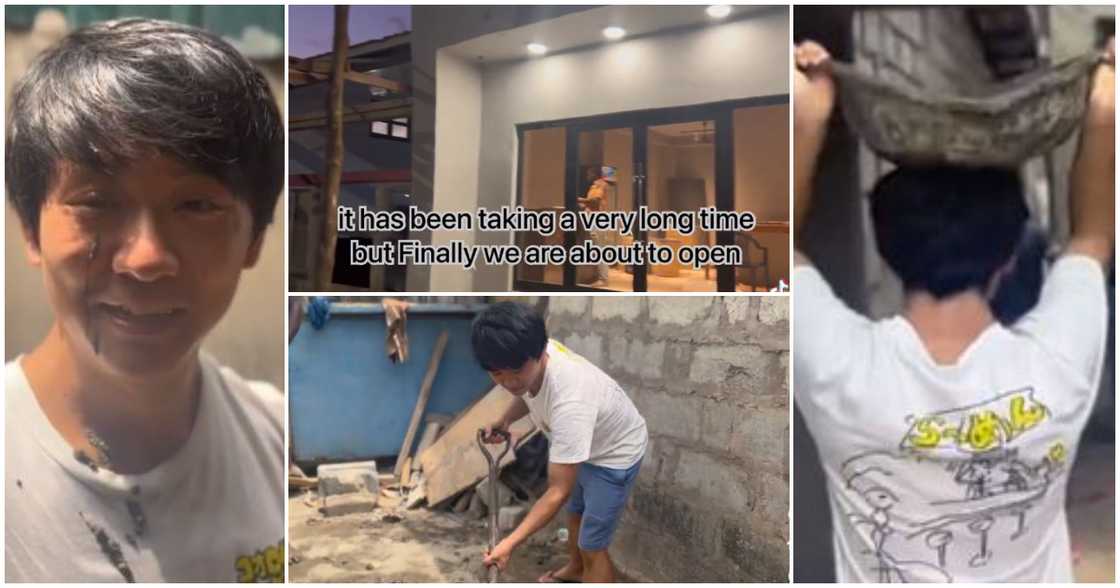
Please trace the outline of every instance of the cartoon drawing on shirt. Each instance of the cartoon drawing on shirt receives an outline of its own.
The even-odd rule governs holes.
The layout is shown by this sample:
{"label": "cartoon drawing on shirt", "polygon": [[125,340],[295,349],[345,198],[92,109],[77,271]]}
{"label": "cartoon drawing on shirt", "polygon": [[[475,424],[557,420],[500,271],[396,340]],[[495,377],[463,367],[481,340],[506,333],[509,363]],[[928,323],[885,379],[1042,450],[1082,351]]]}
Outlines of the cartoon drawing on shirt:
{"label": "cartoon drawing on shirt", "polygon": [[872,452],[850,459],[843,467],[847,490],[855,492],[871,510],[869,516],[851,512],[848,517],[854,527],[868,526],[873,548],[878,582],[885,583],[919,581],[932,578],[947,582],[953,581],[951,577],[944,569],[944,565],[935,565],[924,561],[899,560],[889,551],[887,543],[896,532],[906,530],[903,526],[892,520],[891,509],[900,502],[909,501],[899,488],[891,489],[895,471],[890,463],[899,458],[885,452]]}
{"label": "cartoon drawing on shirt", "polygon": [[[1048,408],[1035,397],[1033,390],[1028,388],[1001,394],[985,402],[907,419],[908,429],[896,451],[870,451],[850,457],[841,468],[846,492],[866,507],[847,515],[854,528],[867,532],[879,582],[953,581],[949,568],[952,561],[966,561],[970,568],[986,567],[998,554],[991,549],[992,533],[1007,533],[1006,538],[1014,542],[1028,531],[1028,515],[1065,470],[1066,449],[1062,441],[1052,441],[1043,457],[1032,459],[1021,454],[1020,437],[1038,430],[1052,416]],[[913,540],[929,550],[929,558],[901,560],[896,555]],[[970,536],[974,552],[952,557],[954,539]]]}

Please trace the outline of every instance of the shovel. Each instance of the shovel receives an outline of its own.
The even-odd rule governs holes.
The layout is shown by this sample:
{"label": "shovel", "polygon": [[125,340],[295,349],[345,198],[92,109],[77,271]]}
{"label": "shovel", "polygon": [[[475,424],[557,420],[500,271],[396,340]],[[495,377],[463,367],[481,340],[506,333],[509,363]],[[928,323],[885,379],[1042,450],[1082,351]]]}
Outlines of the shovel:
{"label": "shovel", "polygon": [[[503,438],[505,442],[505,447],[496,457],[487,449],[485,439],[485,429],[479,429],[477,435],[477,443],[487,462],[489,469],[488,473],[490,497],[489,504],[489,551],[492,552],[497,543],[499,530],[498,525],[498,470],[501,460],[510,449],[511,437],[508,431],[494,431],[493,433]],[[489,583],[497,583],[499,568],[495,565],[488,568]]]}

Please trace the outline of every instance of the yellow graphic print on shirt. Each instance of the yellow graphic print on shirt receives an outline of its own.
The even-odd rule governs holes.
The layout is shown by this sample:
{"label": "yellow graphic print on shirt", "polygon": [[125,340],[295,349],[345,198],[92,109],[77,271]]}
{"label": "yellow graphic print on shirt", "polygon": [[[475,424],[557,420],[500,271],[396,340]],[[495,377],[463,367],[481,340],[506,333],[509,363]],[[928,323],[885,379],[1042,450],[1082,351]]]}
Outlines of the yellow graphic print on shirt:
{"label": "yellow graphic print on shirt", "polygon": [[922,451],[950,447],[969,454],[980,453],[1003,447],[1024,433],[1038,426],[1050,416],[1048,408],[1034,398],[1031,390],[1019,390],[1004,394],[981,404],[944,411],[915,419],[901,445],[902,449]]}
{"label": "yellow graphic print on shirt", "polygon": [[285,554],[284,542],[282,538],[277,544],[269,546],[252,554],[239,556],[235,562],[239,582],[245,583],[264,582],[271,582],[284,583],[284,568]]}

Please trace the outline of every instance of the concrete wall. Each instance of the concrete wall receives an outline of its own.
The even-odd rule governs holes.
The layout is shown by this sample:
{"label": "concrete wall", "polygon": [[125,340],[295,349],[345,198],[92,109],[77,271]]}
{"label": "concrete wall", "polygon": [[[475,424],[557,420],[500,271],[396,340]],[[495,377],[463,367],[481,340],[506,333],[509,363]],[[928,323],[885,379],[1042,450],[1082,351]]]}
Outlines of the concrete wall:
{"label": "concrete wall", "polygon": [[[268,229],[260,259],[256,267],[243,273],[237,293],[227,314],[206,339],[204,348],[245,377],[266,380],[278,387],[283,387],[285,342],[284,319],[286,311],[284,295],[284,238],[286,222],[282,200],[278,204],[273,225]],[[40,272],[27,262],[19,219],[10,206],[5,205],[5,361],[31,350],[45,335],[53,321],[53,315],[48,305]],[[24,33],[7,30],[5,36],[5,97],[9,96],[14,83],[26,70],[32,58],[59,38],[62,34],[48,34],[40,30]],[[284,113],[285,96],[283,63],[260,64]]]}
{"label": "concrete wall", "polygon": [[547,324],[551,335],[611,374],[624,388],[647,421],[651,443],[611,552],[620,568],[635,579],[668,582],[786,582],[788,575],[789,504],[788,439],[789,299],[781,297],[551,297]]}

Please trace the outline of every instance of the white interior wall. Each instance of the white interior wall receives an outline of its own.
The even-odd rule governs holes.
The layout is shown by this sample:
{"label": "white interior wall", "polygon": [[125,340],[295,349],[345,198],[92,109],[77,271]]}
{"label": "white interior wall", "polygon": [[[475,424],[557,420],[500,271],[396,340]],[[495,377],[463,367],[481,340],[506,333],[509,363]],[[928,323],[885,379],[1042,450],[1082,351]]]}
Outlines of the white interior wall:
{"label": "white interior wall", "polygon": [[[450,98],[437,100],[435,111],[436,122],[435,147],[438,157],[433,176],[433,212],[473,211],[478,208],[480,134],[481,118],[481,76],[477,67],[447,51],[441,50],[436,53],[436,77],[437,91]],[[473,286],[472,270],[450,265],[435,265],[430,268],[430,291],[471,291]],[[468,247],[474,244],[474,232],[437,230],[431,233],[431,245],[436,246],[445,245],[454,240],[462,240]]]}

